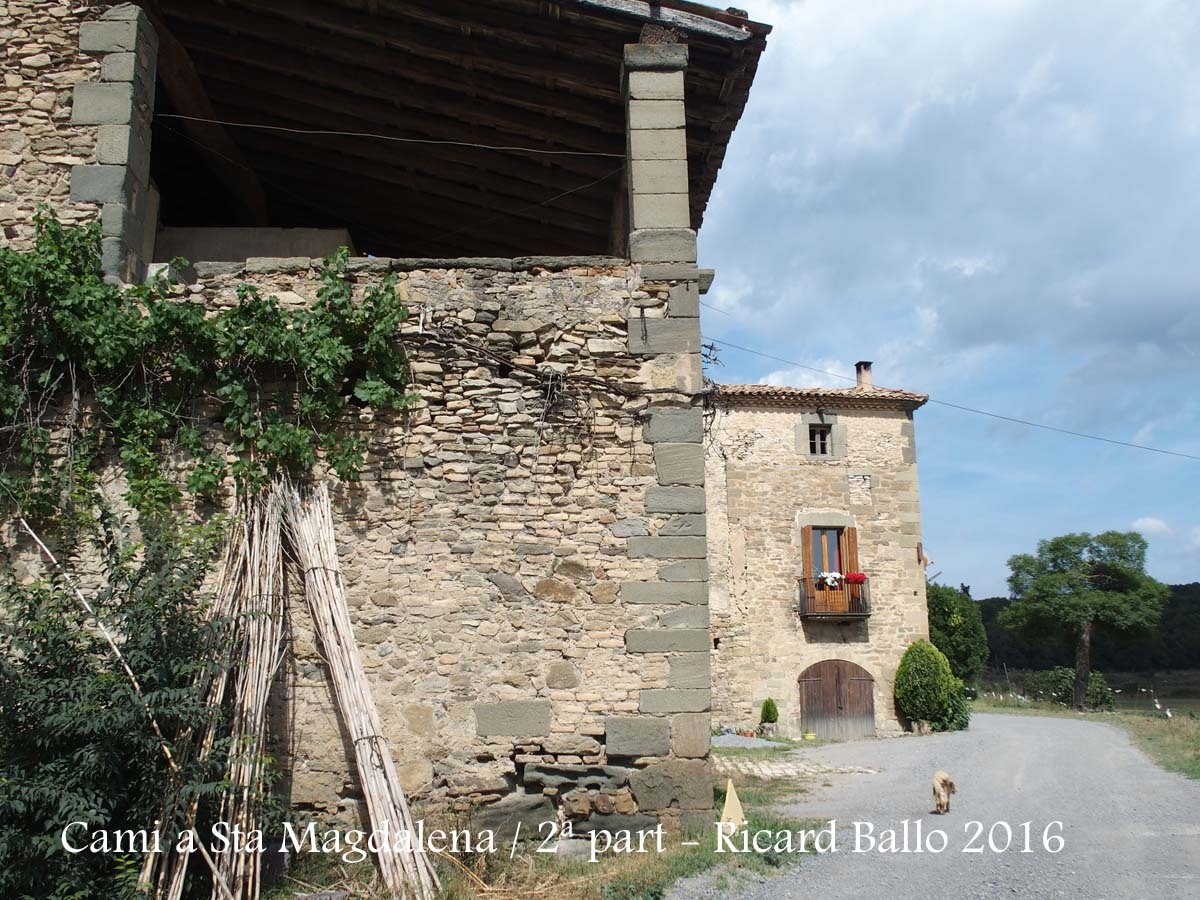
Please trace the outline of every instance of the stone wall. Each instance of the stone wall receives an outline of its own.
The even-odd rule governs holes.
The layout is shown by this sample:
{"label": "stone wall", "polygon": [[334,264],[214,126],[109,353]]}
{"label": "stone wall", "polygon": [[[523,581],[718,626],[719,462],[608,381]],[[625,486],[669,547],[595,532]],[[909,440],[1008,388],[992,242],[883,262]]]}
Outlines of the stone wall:
{"label": "stone wall", "polygon": [[[713,712],[715,725],[755,727],[763,700],[771,696],[779,707],[781,732],[794,738],[801,735],[798,677],[807,666],[825,659],[843,659],[862,666],[874,677],[876,727],[879,734],[897,733],[901,728],[895,709],[892,689],[896,665],[908,643],[927,634],[924,570],[918,558],[920,523],[912,414],[905,410],[841,409],[832,401],[825,408],[836,415],[845,452],[831,460],[810,457],[798,443],[797,428],[814,409],[722,405],[710,426],[706,447],[712,635],[718,646],[713,653]],[[870,579],[871,616],[858,622],[821,622],[799,618],[797,577],[801,571],[800,527],[805,518],[840,517],[857,528],[859,567]]]}
{"label": "stone wall", "polygon": [[[645,812],[672,822],[708,811],[709,690],[701,412],[690,396],[700,388],[691,340],[681,342],[675,327],[691,312],[678,282],[645,280],[653,268],[610,258],[499,260],[351,260],[356,282],[399,269],[399,290],[414,313],[402,330],[420,400],[403,414],[383,416],[365,408],[350,426],[370,447],[361,483],[339,486],[334,495],[338,537],[358,641],[404,785],[418,799],[445,806],[552,818],[560,805],[585,828],[608,822],[648,823]],[[293,621],[296,657],[288,672],[289,697],[278,710],[288,744],[281,748],[291,803],[326,816],[351,816],[359,800],[347,747],[301,598],[295,597]],[[189,292],[215,309],[234,303],[238,285],[248,283],[292,306],[313,301],[319,285],[315,259],[198,264]],[[209,430],[214,453],[225,449],[218,430]]]}
{"label": "stone wall", "polygon": [[[419,801],[530,821],[564,812],[587,827],[709,817],[709,650],[699,314],[695,238],[679,205],[687,164],[681,115],[686,46],[626,47],[624,88],[631,108],[629,259],[406,260],[356,259],[350,265],[356,280],[400,271],[400,289],[415,314],[403,331],[421,401],[402,416],[377,416],[366,408],[347,426],[367,440],[370,456],[361,482],[335,491],[339,547],[365,663],[405,785]],[[112,279],[137,280],[147,255],[136,238],[154,217],[144,203],[154,76],[154,33],[136,7],[0,0],[5,46],[0,142],[0,223],[10,244],[28,247],[36,204],[47,203],[68,223],[103,218],[105,270]],[[351,760],[302,604],[297,596],[286,696],[278,708],[288,799],[321,815],[351,817],[359,804]],[[312,302],[318,285],[315,260],[296,258],[196,264],[186,291],[214,308],[233,303],[238,285],[250,284],[290,305]],[[216,425],[206,433],[215,454],[224,451]]]}
{"label": "stone wall", "polygon": [[81,4],[64,0],[0,0],[0,166],[0,225],[5,243],[22,248],[32,243],[34,211],[41,202],[53,207],[63,222],[90,221],[100,216],[99,205],[69,203],[71,169],[96,160],[97,129],[71,121],[74,86],[99,78],[100,61],[80,50],[79,27],[88,12],[80,12]]}

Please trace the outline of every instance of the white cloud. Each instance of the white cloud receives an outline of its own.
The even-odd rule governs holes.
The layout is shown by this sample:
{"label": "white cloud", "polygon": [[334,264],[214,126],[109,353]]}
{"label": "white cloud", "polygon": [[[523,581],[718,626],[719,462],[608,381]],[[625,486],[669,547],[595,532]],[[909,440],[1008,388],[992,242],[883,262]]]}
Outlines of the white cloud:
{"label": "white cloud", "polygon": [[[1177,2],[1151,0],[1132,13],[1118,5],[995,0],[953,5],[935,0],[862,0],[858,2],[755,0],[749,14],[775,26],[700,234],[702,260],[719,271],[707,303],[745,318],[707,317],[706,331],[808,365],[820,357],[873,358],[882,364],[879,380],[920,389],[948,384],[952,398],[972,405],[974,391],[955,387],[984,374],[972,361],[996,363],[993,380],[1016,382],[1036,372],[1045,379],[1005,412],[1123,439],[1168,414],[1189,380],[1200,389],[1194,337],[1200,333],[1193,286],[1200,283],[1200,258],[1187,242],[1200,222],[1200,195],[1185,186],[1200,183],[1200,125],[1181,127],[1182,111],[1200,108],[1200,57],[1186,49],[1200,36],[1200,14]],[[1154,439],[1179,441],[1176,431],[1155,427]]]}
{"label": "white cloud", "polygon": [[854,383],[854,366],[839,359],[828,358],[815,360],[812,364],[813,369],[798,367],[786,367],[773,370],[760,378],[757,383],[778,386],[807,387],[851,387]]}
{"label": "white cloud", "polygon": [[751,278],[743,271],[734,267],[722,270],[710,289],[703,299],[705,304],[711,308],[732,315],[742,315],[750,313],[752,304],[748,303],[754,293],[754,284]]}
{"label": "white cloud", "polygon": [[1165,521],[1160,518],[1148,516],[1144,516],[1134,520],[1131,525],[1132,529],[1139,532],[1147,536],[1164,536],[1172,533],[1172,529]]}

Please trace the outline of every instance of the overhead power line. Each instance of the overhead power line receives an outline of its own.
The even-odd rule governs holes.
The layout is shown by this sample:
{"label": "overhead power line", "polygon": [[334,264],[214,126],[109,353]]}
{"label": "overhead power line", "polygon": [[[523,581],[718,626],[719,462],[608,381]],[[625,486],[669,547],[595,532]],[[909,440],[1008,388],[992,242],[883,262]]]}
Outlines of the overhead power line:
{"label": "overhead power line", "polygon": [[[1025,426],[1095,441],[1192,460],[1200,461],[1200,456],[1081,432],[984,410],[930,397],[928,403]],[[736,350],[841,380],[856,382],[857,378],[808,365],[739,345],[721,338],[710,338],[714,343]]]}
{"label": "overhead power line", "polygon": [[419,138],[408,138],[376,133],[315,129],[309,129],[213,119],[179,114],[155,113],[155,119],[170,118],[232,127],[320,136],[337,136],[374,139],[401,143],[466,147],[478,149],[546,155],[590,157],[625,158],[625,153],[562,150],[516,146],[494,145],[450,140]]}

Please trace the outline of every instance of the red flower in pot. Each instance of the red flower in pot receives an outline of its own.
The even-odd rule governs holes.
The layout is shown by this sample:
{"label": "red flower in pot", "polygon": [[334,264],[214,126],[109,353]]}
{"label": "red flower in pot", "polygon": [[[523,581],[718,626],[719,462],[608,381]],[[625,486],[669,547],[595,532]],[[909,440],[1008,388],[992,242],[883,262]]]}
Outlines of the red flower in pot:
{"label": "red flower in pot", "polygon": [[847,573],[844,577],[847,584],[860,585],[865,583],[867,579],[864,573],[858,572]]}

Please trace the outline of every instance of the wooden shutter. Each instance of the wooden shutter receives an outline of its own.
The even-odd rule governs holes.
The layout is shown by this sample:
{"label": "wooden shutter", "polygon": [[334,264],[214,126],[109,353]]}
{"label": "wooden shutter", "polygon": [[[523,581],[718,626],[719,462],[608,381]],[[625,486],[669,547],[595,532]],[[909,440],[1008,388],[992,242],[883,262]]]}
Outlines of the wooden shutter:
{"label": "wooden shutter", "polygon": [[845,540],[843,567],[843,574],[853,572],[859,572],[863,571],[859,567],[857,529],[853,527],[847,527],[844,532]]}
{"label": "wooden shutter", "polygon": [[802,527],[801,534],[802,551],[801,555],[802,565],[802,571],[801,573],[804,578],[812,578],[814,575],[814,565],[812,553],[813,539],[813,527],[807,525]]}

